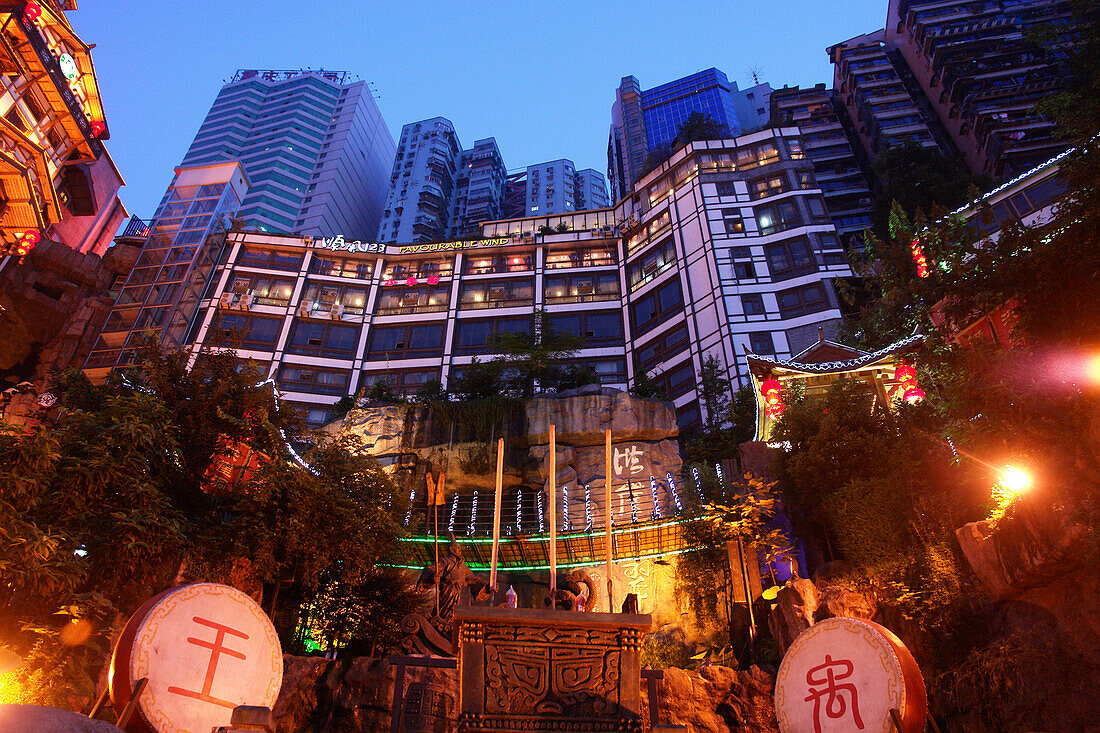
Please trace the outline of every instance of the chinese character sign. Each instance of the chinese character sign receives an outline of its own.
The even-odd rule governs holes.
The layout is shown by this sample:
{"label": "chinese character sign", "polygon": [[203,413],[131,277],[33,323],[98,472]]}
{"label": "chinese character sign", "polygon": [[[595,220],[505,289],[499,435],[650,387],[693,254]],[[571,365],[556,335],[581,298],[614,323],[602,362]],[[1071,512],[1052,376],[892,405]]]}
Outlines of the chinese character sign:
{"label": "chinese character sign", "polygon": [[184,733],[190,731],[207,731],[229,723],[232,711],[237,705],[273,706],[282,684],[282,653],[275,630],[264,612],[249,596],[229,586],[205,583],[172,589],[154,598],[131,617],[117,643],[111,667],[111,697],[116,709],[122,709],[138,679],[146,678],[148,682],[138,699],[137,710],[146,728],[157,733]]}
{"label": "chinese character sign", "polygon": [[882,626],[862,619],[832,618],[814,625],[801,633],[784,656],[776,681],[775,704],[780,730],[786,733],[856,733],[862,731],[877,733],[896,733],[890,718],[890,709],[898,710],[905,733],[923,731],[927,707],[924,684],[915,660],[898,638]]}

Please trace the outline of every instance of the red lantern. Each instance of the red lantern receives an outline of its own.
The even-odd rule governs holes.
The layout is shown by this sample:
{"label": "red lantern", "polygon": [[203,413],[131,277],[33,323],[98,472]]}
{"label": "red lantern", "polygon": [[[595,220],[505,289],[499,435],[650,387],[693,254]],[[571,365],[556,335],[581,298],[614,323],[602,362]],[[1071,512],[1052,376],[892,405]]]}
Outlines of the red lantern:
{"label": "red lantern", "polygon": [[12,251],[14,255],[22,258],[35,248],[36,244],[40,241],[41,237],[39,232],[35,230],[27,230],[16,235],[17,240]]}
{"label": "red lantern", "polygon": [[90,123],[91,133],[93,138],[97,138],[105,132],[106,132],[106,127],[104,123],[100,121],[93,121]]}
{"label": "red lantern", "polygon": [[782,382],[772,377],[762,383],[760,387],[760,393],[764,397],[765,407],[765,414],[770,417],[776,417],[782,414],[785,408],[782,399]]}
{"label": "red lantern", "polygon": [[27,2],[24,9],[23,18],[24,22],[31,24],[35,24],[41,15],[42,11],[41,6],[36,2]]}
{"label": "red lantern", "polygon": [[925,398],[925,392],[919,388],[917,381],[915,368],[903,361],[896,366],[894,374],[895,379],[900,382],[899,389],[902,393],[902,397],[908,404],[917,404]]}
{"label": "red lantern", "polygon": [[927,259],[924,254],[919,239],[914,238],[911,243],[911,251],[913,259],[916,264],[918,277],[925,278],[929,276],[928,264]]}

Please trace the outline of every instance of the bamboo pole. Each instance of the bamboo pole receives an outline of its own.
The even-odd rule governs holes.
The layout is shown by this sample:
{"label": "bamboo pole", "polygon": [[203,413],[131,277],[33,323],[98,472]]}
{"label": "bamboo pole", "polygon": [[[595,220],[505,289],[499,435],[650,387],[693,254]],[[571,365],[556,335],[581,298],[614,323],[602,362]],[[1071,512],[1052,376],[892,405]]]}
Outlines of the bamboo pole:
{"label": "bamboo pole", "polygon": [[500,522],[502,507],[502,492],[504,449],[504,439],[499,437],[497,449],[494,519],[493,524],[493,542],[491,556],[490,588],[492,595],[491,603],[495,603],[497,588],[497,568],[500,534]]}
{"label": "bamboo pole", "polygon": [[557,585],[557,558],[556,499],[556,440],[555,425],[551,424],[549,428],[549,511],[550,533],[549,555],[550,575],[549,581],[551,605],[551,609],[555,608]]}
{"label": "bamboo pole", "polygon": [[612,554],[613,550],[612,527],[613,516],[612,497],[612,433],[609,427],[605,432],[605,512],[606,518],[605,549],[608,603],[608,612],[614,613],[612,589],[613,591],[612,576],[613,565]]}

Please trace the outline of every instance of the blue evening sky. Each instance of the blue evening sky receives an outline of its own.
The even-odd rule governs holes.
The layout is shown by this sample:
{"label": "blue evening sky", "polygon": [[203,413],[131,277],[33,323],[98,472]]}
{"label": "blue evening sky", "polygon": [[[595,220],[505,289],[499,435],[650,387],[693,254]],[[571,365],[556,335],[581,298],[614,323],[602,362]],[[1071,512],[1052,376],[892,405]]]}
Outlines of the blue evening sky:
{"label": "blue evening sky", "polygon": [[459,2],[332,0],[328,2],[149,0],[83,0],[68,16],[78,35],[96,47],[93,54],[112,139],[106,144],[128,184],[121,196],[131,213],[149,218],[221,85],[239,68],[288,69],[307,67],[346,70],[374,84],[383,116],[396,139],[402,124],[437,115],[451,119],[464,147],[483,137],[495,137],[509,169],[563,157],[605,173],[610,107],[621,77],[633,74],[646,89],[714,65],[742,88],[751,86],[750,68],[775,87],[832,82],[824,47],[883,26],[887,0],[656,1],[516,2],[466,0]]}

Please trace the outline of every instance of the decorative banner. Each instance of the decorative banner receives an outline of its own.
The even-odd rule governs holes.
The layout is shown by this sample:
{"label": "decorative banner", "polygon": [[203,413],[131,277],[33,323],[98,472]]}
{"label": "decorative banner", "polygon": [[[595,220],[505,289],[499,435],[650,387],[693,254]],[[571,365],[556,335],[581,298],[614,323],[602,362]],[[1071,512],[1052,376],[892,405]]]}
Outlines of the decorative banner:
{"label": "decorative banner", "polygon": [[137,700],[137,714],[127,730],[160,733],[192,733],[229,725],[233,709],[239,705],[273,707],[281,687],[283,663],[282,652],[275,628],[259,605],[241,591],[223,584],[201,583],[171,589],[152,598],[130,618],[118,640],[112,658],[109,679],[111,699],[117,711],[122,712],[138,679],[145,678],[149,681]]}
{"label": "decorative banner", "polygon": [[870,621],[852,618],[831,618],[809,627],[798,636],[783,658],[776,680],[775,704],[780,730],[784,733],[852,733],[859,730],[874,733],[897,733],[890,715],[891,708],[899,713],[904,733],[924,732],[927,704],[924,682],[914,658],[899,639],[887,629]]}

